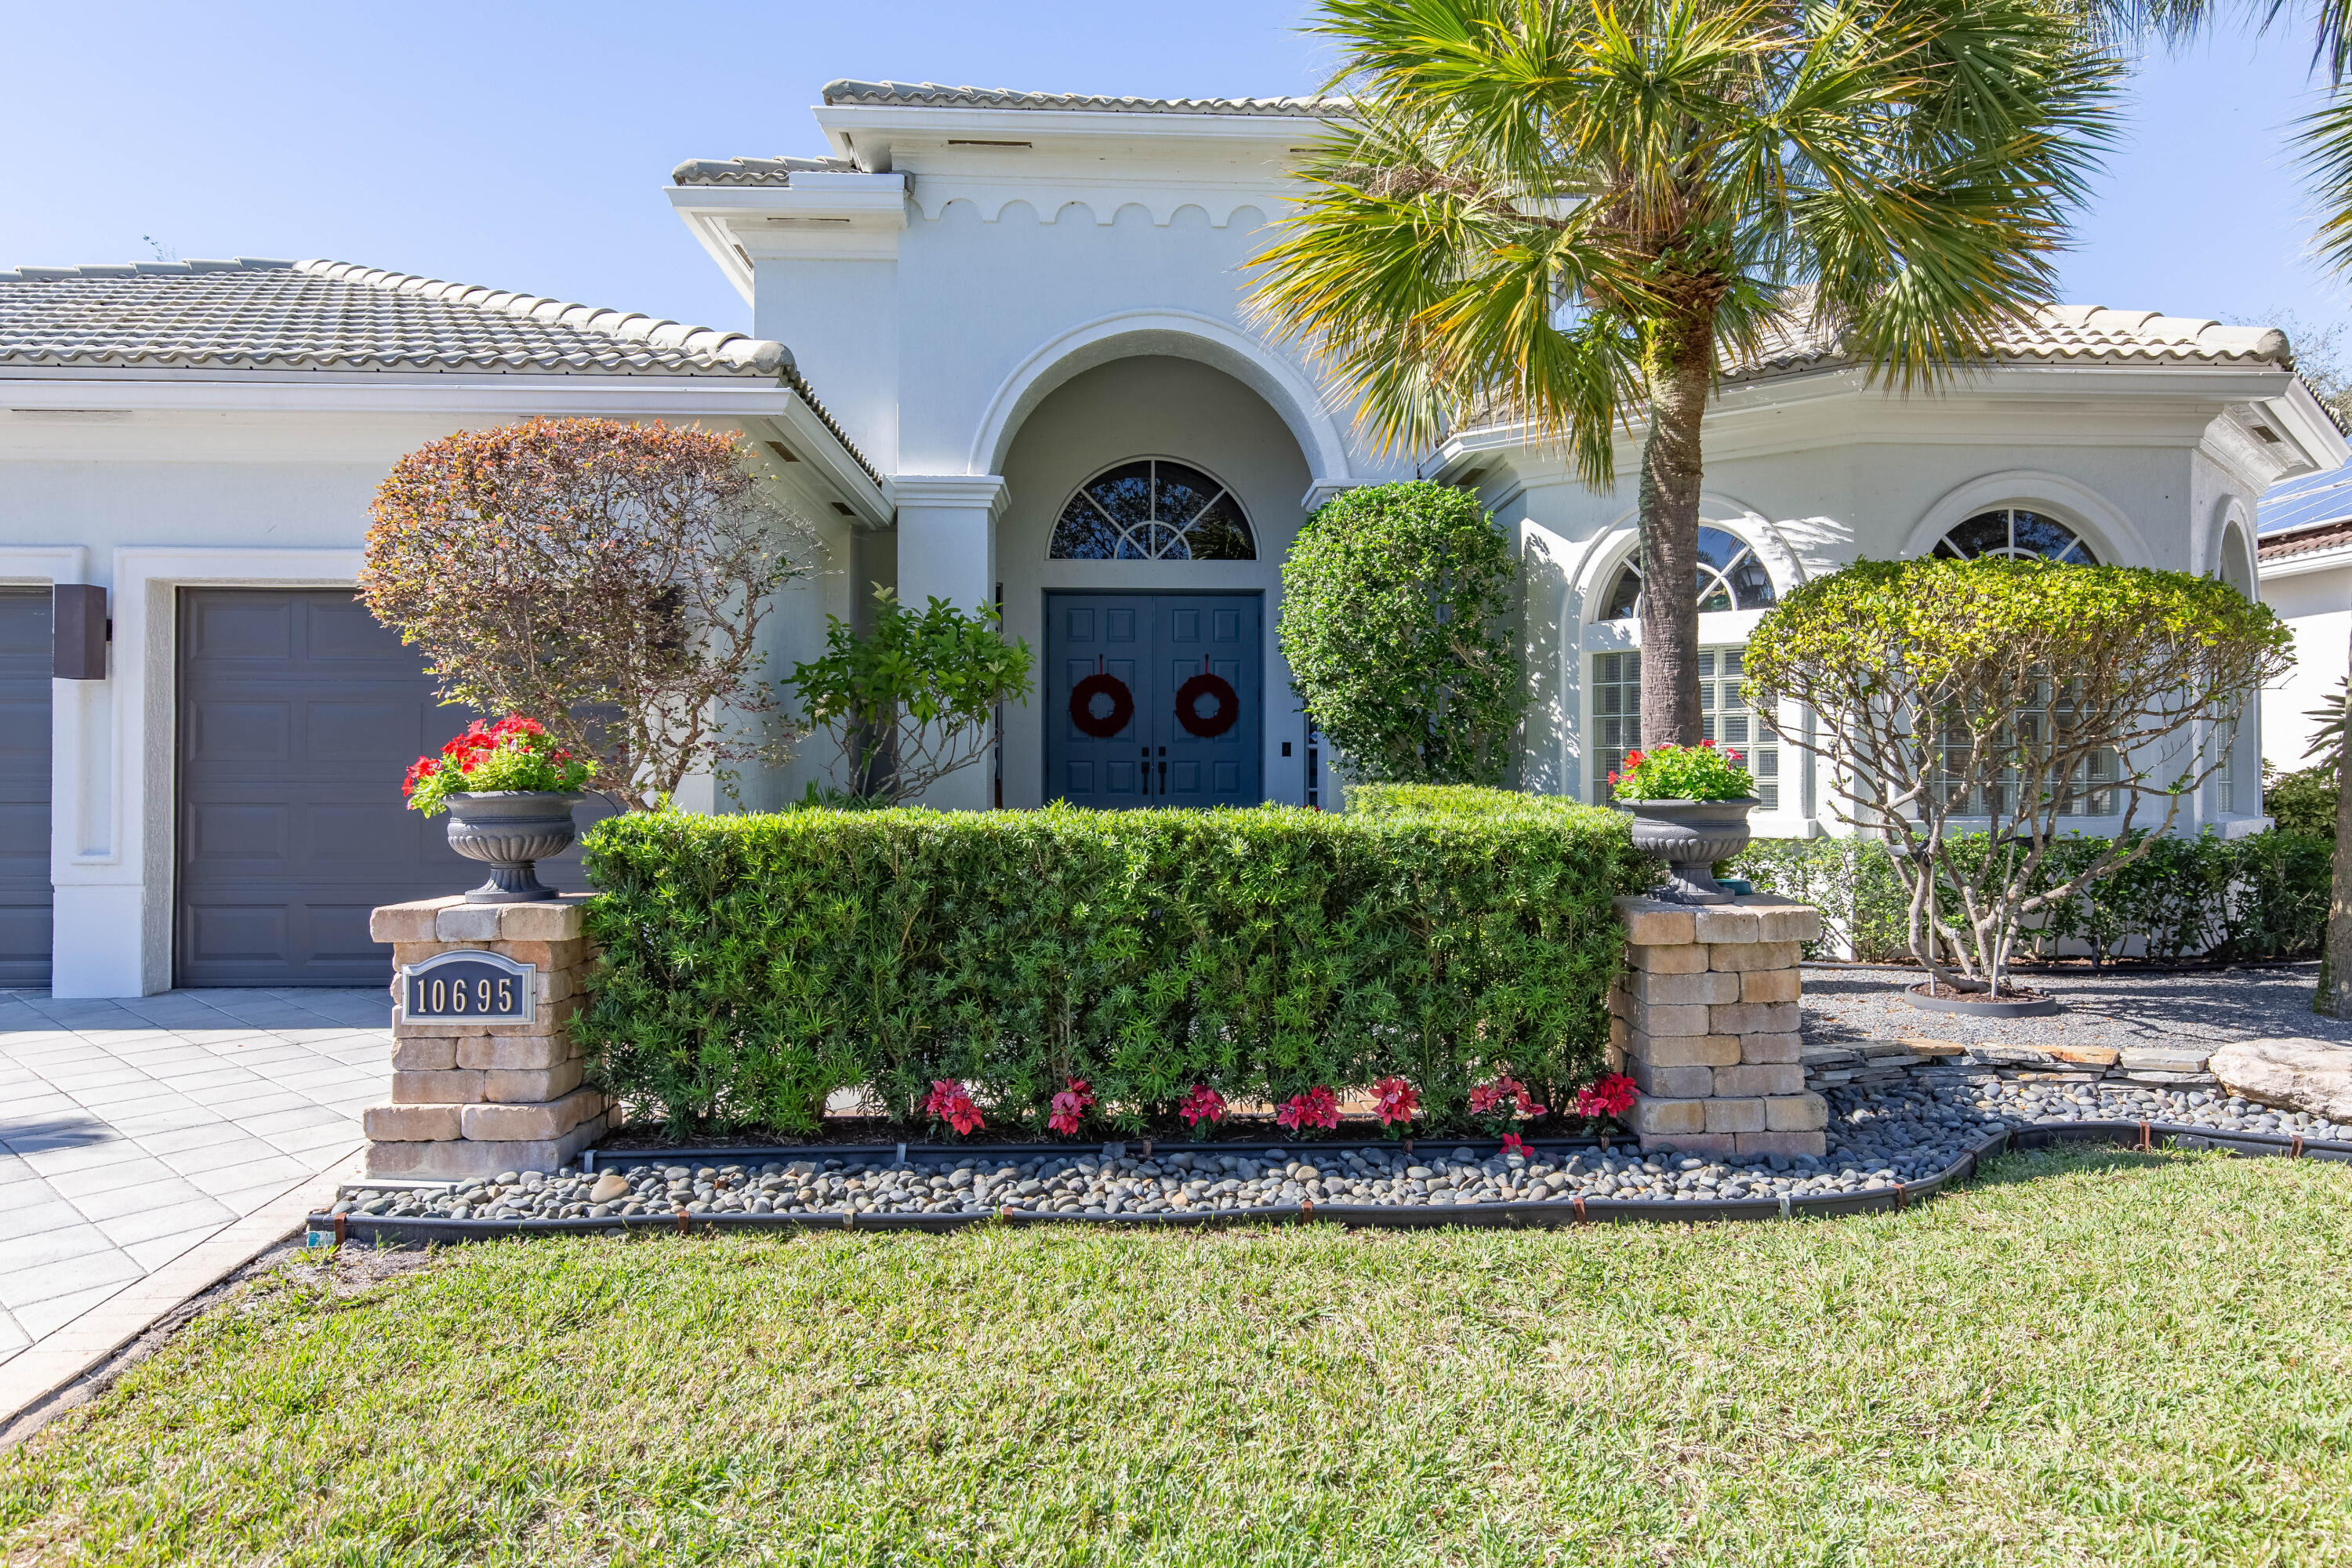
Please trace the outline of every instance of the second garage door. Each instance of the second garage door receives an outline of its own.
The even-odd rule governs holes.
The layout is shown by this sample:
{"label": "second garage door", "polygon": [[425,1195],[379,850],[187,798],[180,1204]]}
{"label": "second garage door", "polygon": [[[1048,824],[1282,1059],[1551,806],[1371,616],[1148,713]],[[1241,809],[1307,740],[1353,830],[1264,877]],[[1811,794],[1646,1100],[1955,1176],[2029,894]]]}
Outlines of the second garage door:
{"label": "second garage door", "polygon": [[[406,766],[463,728],[470,713],[437,705],[417,652],[373,619],[347,591],[185,590],[180,595],[175,984],[193,986],[386,984],[390,951],[368,939],[368,912],[379,904],[453,893],[481,882],[485,871],[447,847],[445,817],[426,818],[404,807],[398,783]],[[540,868],[543,881],[570,889],[583,888],[576,848]]]}

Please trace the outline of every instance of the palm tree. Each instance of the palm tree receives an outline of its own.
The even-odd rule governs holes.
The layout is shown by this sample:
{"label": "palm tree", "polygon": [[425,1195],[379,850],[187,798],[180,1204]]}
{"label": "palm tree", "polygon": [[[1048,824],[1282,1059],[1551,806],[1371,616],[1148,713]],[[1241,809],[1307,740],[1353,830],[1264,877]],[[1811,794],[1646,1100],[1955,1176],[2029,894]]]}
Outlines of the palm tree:
{"label": "palm tree", "polygon": [[1665,586],[1696,584],[1703,417],[1719,363],[1789,335],[1835,334],[1849,353],[1899,387],[1927,386],[1986,354],[1994,337],[2048,299],[2066,218],[2111,132],[2119,67],[2062,0],[1325,0],[1311,29],[1340,40],[1349,114],[1303,163],[1303,201],[1265,254],[1256,300],[1276,323],[1318,351],[1360,402],[1362,423],[1385,447],[1423,447],[1469,417],[1514,417],[1567,446],[1588,484],[1613,486],[1615,437],[1645,425],[1639,496],[1642,639],[1642,741],[1693,743],[1698,739],[1696,595]]}

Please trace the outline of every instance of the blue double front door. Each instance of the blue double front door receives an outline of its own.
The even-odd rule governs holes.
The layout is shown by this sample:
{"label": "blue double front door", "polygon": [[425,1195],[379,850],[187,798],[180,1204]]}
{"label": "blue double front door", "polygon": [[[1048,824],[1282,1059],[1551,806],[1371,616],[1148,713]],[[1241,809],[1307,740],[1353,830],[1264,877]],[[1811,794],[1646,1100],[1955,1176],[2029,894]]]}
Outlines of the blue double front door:
{"label": "blue double front door", "polygon": [[1255,805],[1263,799],[1263,602],[1259,595],[1050,593],[1046,604],[1046,796],[1097,807]]}

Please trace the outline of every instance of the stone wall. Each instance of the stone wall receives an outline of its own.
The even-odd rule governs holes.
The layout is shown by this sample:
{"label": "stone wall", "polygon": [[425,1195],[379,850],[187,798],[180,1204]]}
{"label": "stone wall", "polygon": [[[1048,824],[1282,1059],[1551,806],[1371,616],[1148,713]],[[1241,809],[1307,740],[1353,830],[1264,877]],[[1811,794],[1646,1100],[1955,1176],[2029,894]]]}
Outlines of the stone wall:
{"label": "stone wall", "polygon": [[616,1103],[583,1081],[585,1062],[565,1026],[579,1006],[592,948],[582,933],[582,894],[554,901],[508,905],[467,904],[458,896],[377,908],[371,916],[371,936],[393,945],[395,968],[458,949],[486,951],[538,967],[536,1013],[532,1023],[489,1026],[458,1020],[408,1020],[402,1012],[399,983],[394,981],[393,1102],[364,1111],[369,1175],[454,1178],[557,1168],[605,1134]]}
{"label": "stone wall", "polygon": [[1819,938],[1820,913],[1811,907],[1760,894],[1720,905],[1694,907],[1645,898],[1620,898],[1615,904],[1626,929],[1628,971],[1612,985],[1611,1067],[1632,1076],[1642,1092],[1632,1121],[1644,1151],[1671,1149],[1710,1157],[1746,1160],[1770,1155],[1822,1157],[1826,1152],[1827,1104],[1805,1084],[1800,1016],[1801,943]]}

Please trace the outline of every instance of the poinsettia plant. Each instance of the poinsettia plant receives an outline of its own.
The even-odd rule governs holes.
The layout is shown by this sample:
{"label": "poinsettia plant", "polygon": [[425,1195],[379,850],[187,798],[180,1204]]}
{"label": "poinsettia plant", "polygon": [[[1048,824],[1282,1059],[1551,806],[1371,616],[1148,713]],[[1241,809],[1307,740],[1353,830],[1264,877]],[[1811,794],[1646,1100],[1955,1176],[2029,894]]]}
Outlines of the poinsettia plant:
{"label": "poinsettia plant", "polygon": [[1534,1100],[1525,1085],[1505,1073],[1487,1082],[1474,1085],[1469,1092],[1470,1114],[1483,1122],[1491,1133],[1499,1135],[1513,1130],[1519,1122],[1538,1119],[1547,1114],[1547,1107]]}
{"label": "poinsettia plant", "polygon": [[1095,1105],[1095,1098],[1087,1080],[1073,1077],[1068,1079],[1066,1089],[1053,1096],[1047,1124],[1051,1130],[1065,1136],[1074,1136],[1081,1130],[1087,1111]]}
{"label": "poinsettia plant", "polygon": [[1613,1120],[1622,1121],[1639,1098],[1638,1088],[1632,1077],[1613,1072],[1578,1090],[1572,1108],[1574,1114],[1588,1123],[1596,1125]]}
{"label": "poinsettia plant", "polygon": [[1373,1085],[1375,1115],[1382,1125],[1384,1135],[1391,1137],[1401,1136],[1420,1109],[1419,1092],[1401,1077],[1390,1076],[1377,1080]]}
{"label": "poinsettia plant", "polygon": [[593,772],[593,763],[567,750],[538,721],[511,713],[490,726],[478,720],[444,746],[439,757],[421,756],[405,773],[401,787],[410,807],[431,816],[446,809],[447,795],[461,793],[519,792],[576,792],[584,788]]}
{"label": "poinsettia plant", "polygon": [[1212,1136],[1215,1124],[1223,1121],[1227,1113],[1227,1102],[1218,1091],[1204,1084],[1198,1084],[1192,1089],[1179,1106],[1179,1114],[1187,1123],[1192,1137],[1196,1141],[1203,1141]]}
{"label": "poinsettia plant", "polygon": [[966,1086],[953,1080],[934,1080],[925,1109],[928,1118],[947,1123],[957,1136],[965,1136],[985,1126],[982,1115]]}
{"label": "poinsettia plant", "polygon": [[1276,1120],[1296,1140],[1310,1129],[1333,1130],[1340,1123],[1336,1093],[1328,1086],[1316,1086],[1286,1100],[1277,1110]]}
{"label": "poinsettia plant", "polygon": [[1647,751],[1628,752],[1621,771],[1608,774],[1614,796],[1621,801],[1660,800],[1724,801],[1753,797],[1754,781],[1738,752],[1717,747],[1712,740],[1702,740],[1696,747],[1663,744]]}

